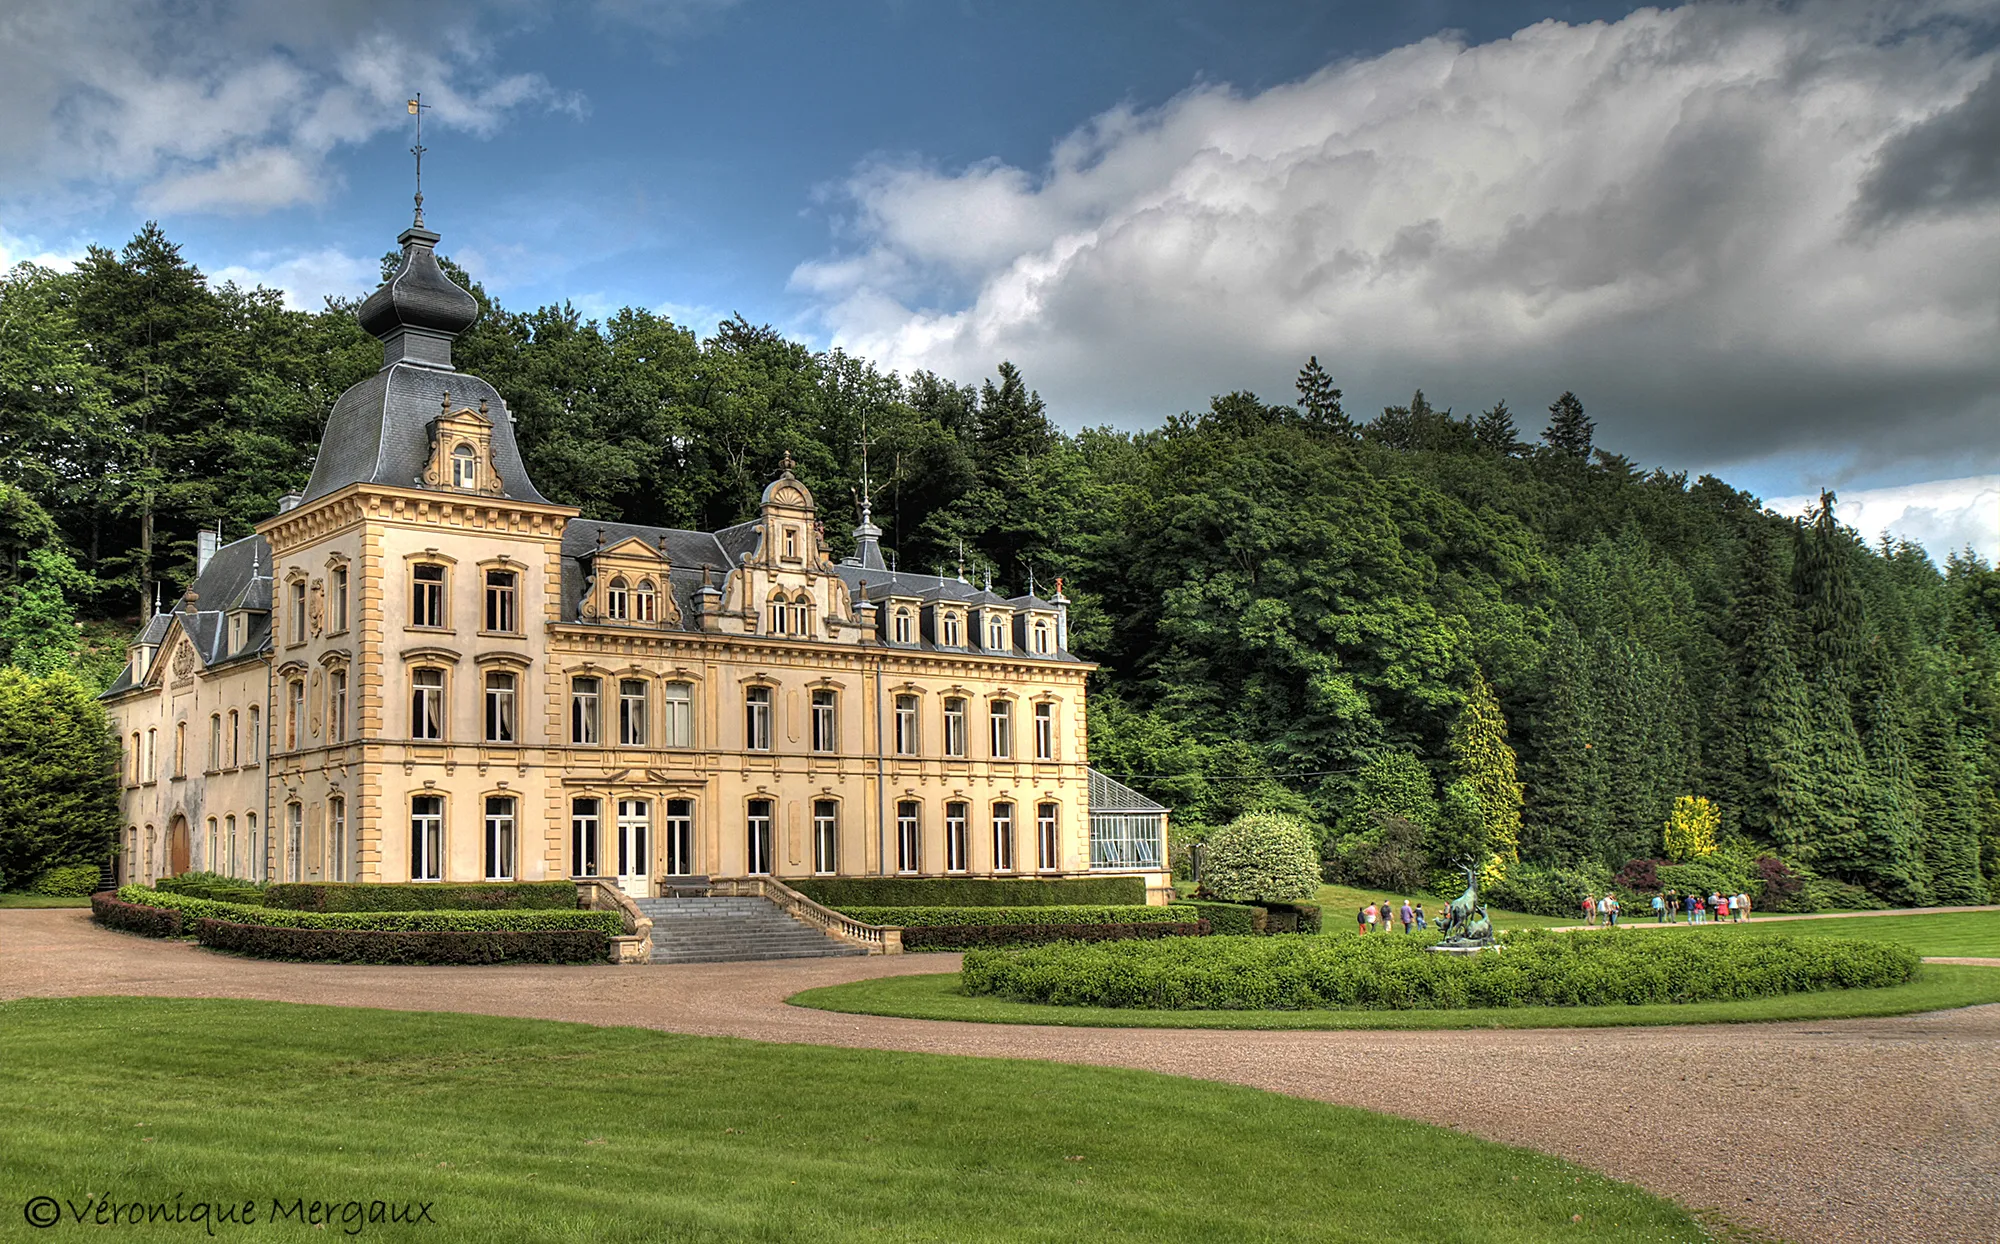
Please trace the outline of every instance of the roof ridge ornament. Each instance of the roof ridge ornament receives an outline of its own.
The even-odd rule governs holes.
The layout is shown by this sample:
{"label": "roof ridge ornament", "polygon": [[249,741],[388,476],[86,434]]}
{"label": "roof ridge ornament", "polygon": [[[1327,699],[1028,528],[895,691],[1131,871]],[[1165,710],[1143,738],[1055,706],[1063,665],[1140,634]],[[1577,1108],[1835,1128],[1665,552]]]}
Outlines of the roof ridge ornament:
{"label": "roof ridge ornament", "polygon": [[415,143],[410,150],[415,159],[415,186],[413,227],[419,229],[425,228],[423,212],[423,196],[421,188],[421,159],[427,148],[422,145],[422,130],[423,112],[430,110],[433,106],[422,103],[421,92],[417,92],[414,98],[407,101],[408,113],[416,117],[416,136]]}

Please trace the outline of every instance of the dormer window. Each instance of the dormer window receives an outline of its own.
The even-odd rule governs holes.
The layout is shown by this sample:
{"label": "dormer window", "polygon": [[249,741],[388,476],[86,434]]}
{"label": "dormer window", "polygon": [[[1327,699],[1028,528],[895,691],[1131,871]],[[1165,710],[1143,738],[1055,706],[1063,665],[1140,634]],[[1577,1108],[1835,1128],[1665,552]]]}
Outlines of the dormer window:
{"label": "dormer window", "polygon": [[471,445],[461,444],[452,451],[452,485],[457,488],[474,489],[478,487],[478,455]]}
{"label": "dormer window", "polygon": [[905,607],[899,607],[894,613],[894,642],[905,644],[912,642],[912,619],[910,610]]}
{"label": "dormer window", "polygon": [[809,596],[802,592],[793,598],[790,613],[790,633],[804,637],[810,633],[809,614],[811,603]]}
{"label": "dormer window", "polygon": [[1037,655],[1048,655],[1051,650],[1051,628],[1049,622],[1044,619],[1036,619],[1032,626],[1032,652]]}
{"label": "dormer window", "polygon": [[798,545],[798,528],[791,526],[785,526],[782,533],[783,552],[782,556],[786,560],[794,561],[799,560]]}
{"label": "dormer window", "polygon": [[781,594],[775,594],[769,602],[769,632],[775,635],[784,634],[787,629],[788,601]]}
{"label": "dormer window", "polygon": [[632,600],[632,620],[643,623],[652,623],[658,621],[657,594],[654,583],[649,579],[640,582],[634,592]]}
{"label": "dormer window", "polygon": [[945,612],[942,616],[942,644],[947,647],[961,647],[961,635],[960,620],[957,612]]}
{"label": "dormer window", "polygon": [[1005,620],[997,616],[988,621],[988,632],[987,647],[992,650],[999,651],[1004,651],[1008,648],[1007,637],[1007,628]]}
{"label": "dormer window", "polygon": [[627,581],[621,575],[611,578],[606,591],[605,614],[607,619],[615,621],[625,621],[629,619],[629,590]]}

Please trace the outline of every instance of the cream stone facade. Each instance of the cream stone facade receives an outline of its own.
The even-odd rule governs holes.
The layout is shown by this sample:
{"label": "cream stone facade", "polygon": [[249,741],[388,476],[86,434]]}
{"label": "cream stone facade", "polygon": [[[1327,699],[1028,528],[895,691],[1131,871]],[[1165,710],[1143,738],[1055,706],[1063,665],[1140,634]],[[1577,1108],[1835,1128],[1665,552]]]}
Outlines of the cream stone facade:
{"label": "cream stone facade", "polygon": [[125,878],[142,880],[194,868],[260,879],[358,881],[607,878],[636,898],[670,891],[681,877],[1141,875],[1165,899],[1165,812],[1087,769],[1085,663],[1069,652],[1065,598],[1003,597],[959,579],[888,570],[864,505],[853,558],[832,560],[812,493],[782,463],[752,520],[713,534],[586,520],[533,488],[499,393],[451,367],[450,344],[478,309],[436,266],[433,233],[404,233],[402,267],[358,312],[386,349],[383,370],[337,401],[308,487],[249,537],[208,554],[186,601],[154,619],[132,647],[132,666],[105,698],[127,750]]}

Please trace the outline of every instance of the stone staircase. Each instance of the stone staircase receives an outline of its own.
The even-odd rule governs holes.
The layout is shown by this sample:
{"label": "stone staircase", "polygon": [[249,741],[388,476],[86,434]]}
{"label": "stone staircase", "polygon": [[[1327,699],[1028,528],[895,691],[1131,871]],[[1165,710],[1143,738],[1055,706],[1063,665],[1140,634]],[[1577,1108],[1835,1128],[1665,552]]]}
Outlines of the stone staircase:
{"label": "stone staircase", "polygon": [[850,956],[867,954],[865,947],[840,941],[791,916],[767,899],[754,897],[690,896],[634,899],[635,904],[652,920],[653,963],[697,963]]}

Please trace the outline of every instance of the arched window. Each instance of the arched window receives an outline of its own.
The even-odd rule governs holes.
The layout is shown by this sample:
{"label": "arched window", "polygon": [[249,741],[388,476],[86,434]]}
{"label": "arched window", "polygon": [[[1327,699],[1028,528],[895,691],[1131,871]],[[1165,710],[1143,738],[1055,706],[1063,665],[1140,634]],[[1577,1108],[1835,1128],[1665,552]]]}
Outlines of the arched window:
{"label": "arched window", "polygon": [[769,633],[776,635],[788,633],[788,605],[784,596],[779,593],[772,596],[768,604],[769,620]]}
{"label": "arched window", "polygon": [[805,636],[810,634],[809,613],[812,601],[809,595],[802,592],[795,596],[792,603],[789,630],[791,634]]}
{"label": "arched window", "polygon": [[941,642],[946,647],[961,647],[960,617],[956,612],[948,611],[942,613]]}
{"label": "arched window", "polygon": [[629,620],[629,594],[627,581],[621,576],[614,576],[607,585],[605,612],[607,619],[618,621]]}
{"label": "arched window", "polygon": [[217,870],[228,876],[241,877],[241,854],[236,816],[232,814],[225,817],[226,857],[226,867]]}
{"label": "arched window", "polygon": [[478,459],[476,451],[469,444],[460,444],[452,451],[452,481],[454,487],[468,489],[476,488],[478,484]]}
{"label": "arched window", "polygon": [[657,594],[653,581],[647,579],[641,581],[634,592],[632,604],[632,621],[650,623],[658,621]]}
{"label": "arched window", "polygon": [[1007,628],[1005,619],[1000,617],[992,617],[989,621],[987,627],[987,648],[996,651],[1004,651],[1008,649],[1007,636]]}
{"label": "arched window", "polygon": [[906,644],[912,642],[912,617],[908,608],[897,608],[894,617],[894,642]]}
{"label": "arched window", "polygon": [[1051,650],[1050,640],[1051,630],[1049,623],[1045,620],[1037,619],[1033,626],[1033,652],[1038,655],[1047,655]]}

